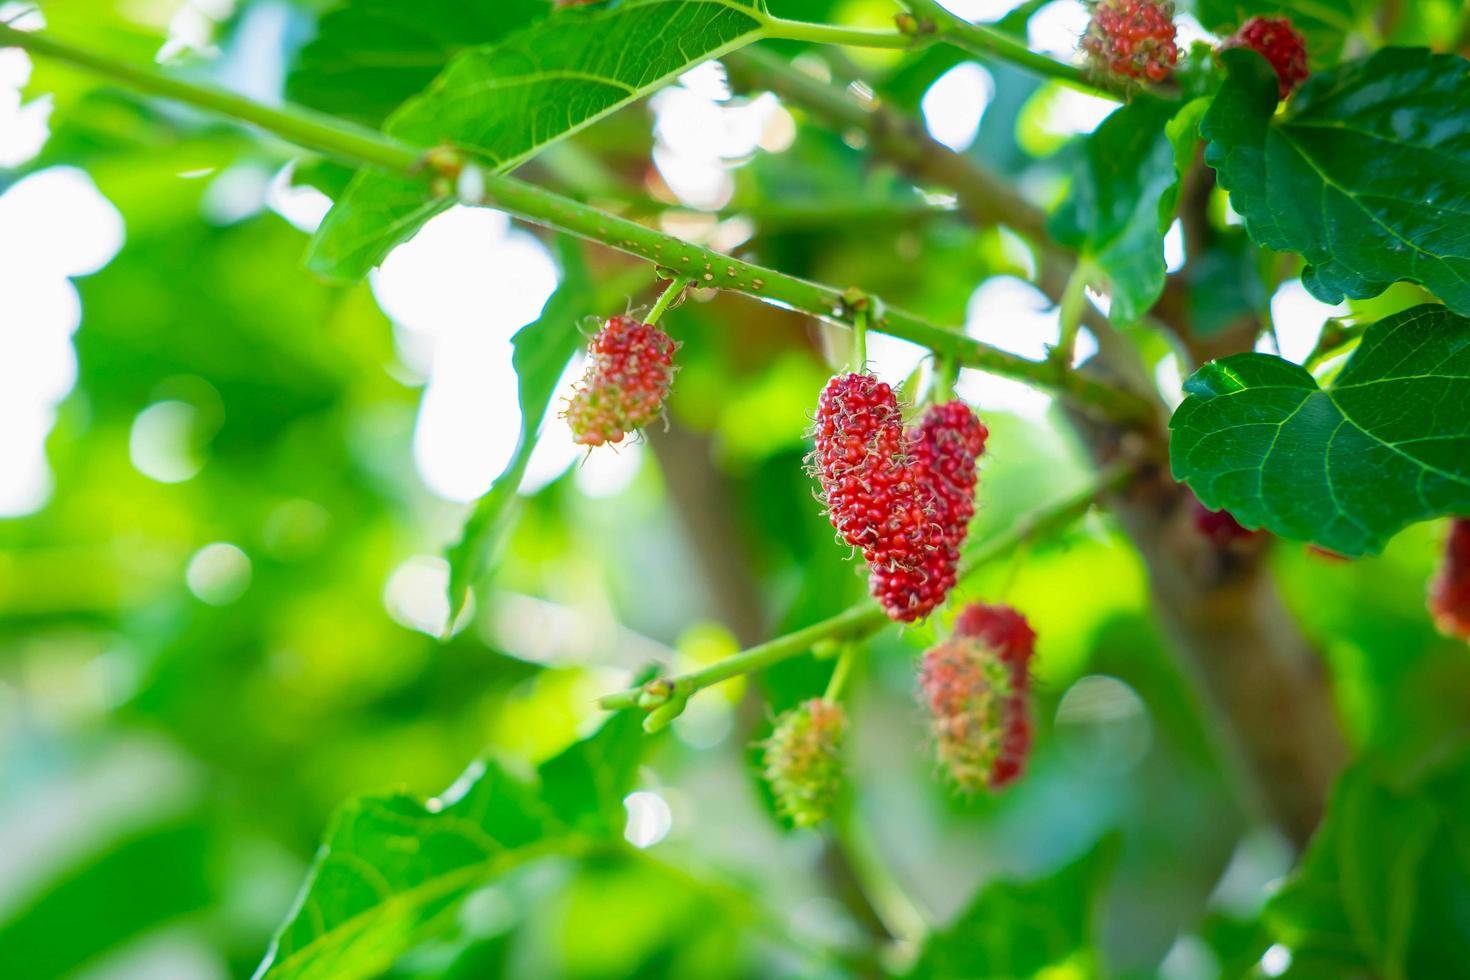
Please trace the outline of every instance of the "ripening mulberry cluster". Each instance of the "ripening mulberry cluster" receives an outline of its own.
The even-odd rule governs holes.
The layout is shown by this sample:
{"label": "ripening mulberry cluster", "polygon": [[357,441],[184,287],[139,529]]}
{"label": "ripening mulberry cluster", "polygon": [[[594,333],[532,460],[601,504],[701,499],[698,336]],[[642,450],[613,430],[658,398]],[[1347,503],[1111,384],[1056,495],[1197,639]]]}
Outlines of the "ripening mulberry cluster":
{"label": "ripening mulberry cluster", "polygon": [[1443,562],[1430,587],[1429,607],[1437,625],[1447,635],[1470,642],[1470,518],[1457,518],[1452,524]]}
{"label": "ripening mulberry cluster", "polygon": [[1092,18],[1080,44],[1094,70],[1101,74],[1123,79],[1158,82],[1168,77],[1178,59],[1174,19],[1175,5],[1171,0],[1098,0],[1092,6]]}
{"label": "ripening mulberry cluster", "polygon": [[1035,634],[1022,616],[1009,606],[976,604],[966,607],[956,621],[950,638],[929,649],[923,656],[919,676],[920,693],[930,716],[939,762],[958,787],[966,791],[999,790],[1022,775],[1033,735],[1029,712],[1030,660],[1034,652]]}
{"label": "ripening mulberry cluster", "polygon": [[847,725],[846,715],[840,704],[819,697],[804,702],[779,718],[770,737],[763,743],[764,755],[763,772],[783,816],[799,827],[816,826],[829,818],[840,796],[843,775],[842,748]]}
{"label": "ripening mulberry cluster", "polygon": [[1279,78],[1279,97],[1284,100],[1309,74],[1305,38],[1294,27],[1290,19],[1255,16],[1246,21],[1237,32],[1222,43],[1221,48],[1248,48],[1262,54],[1271,65]]}
{"label": "ripening mulberry cluster", "polygon": [[1257,532],[1247,529],[1227,510],[1212,511],[1191,494],[1191,514],[1195,530],[1219,547],[1226,547],[1237,541],[1243,541],[1254,537]]}
{"label": "ripening mulberry cluster", "polygon": [[845,542],[861,551],[870,571],[870,589],[892,620],[916,622],[938,605],[954,584],[960,550],[972,516],[977,461],[984,448],[987,430],[966,404],[957,400],[930,408],[915,429],[905,432],[896,396],[890,386],[867,374],[855,373],[832,378],[819,398],[812,463],[831,522]]}
{"label": "ripening mulberry cluster", "polygon": [[564,413],[577,444],[591,446],[620,442],[626,435],[661,417],[674,374],[673,355],[678,345],[661,329],[626,316],[609,318],[587,346],[590,360],[586,373],[574,389]]}

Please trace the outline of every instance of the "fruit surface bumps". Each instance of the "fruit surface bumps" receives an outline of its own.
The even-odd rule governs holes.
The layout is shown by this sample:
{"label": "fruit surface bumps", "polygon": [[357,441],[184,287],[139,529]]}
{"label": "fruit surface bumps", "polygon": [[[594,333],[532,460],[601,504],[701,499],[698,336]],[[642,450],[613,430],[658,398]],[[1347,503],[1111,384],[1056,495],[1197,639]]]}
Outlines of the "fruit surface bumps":
{"label": "fruit surface bumps", "polygon": [[1092,18],[1080,44],[1093,70],[1104,76],[1144,82],[1159,82],[1168,77],[1178,60],[1174,19],[1175,5],[1167,0],[1098,0],[1092,7]]}
{"label": "fruit surface bumps", "polygon": [[764,743],[764,774],[781,814],[798,827],[814,827],[830,818],[840,796],[843,776],[842,749],[847,726],[846,716],[840,704],[818,698],[805,701],[779,718],[770,737]]}
{"label": "fruit surface bumps", "polygon": [[1271,65],[1278,77],[1280,98],[1284,99],[1309,76],[1309,71],[1305,39],[1294,27],[1288,17],[1276,18],[1257,16],[1246,21],[1237,32],[1222,43],[1221,48],[1248,48],[1262,54]]}
{"label": "fruit surface bumps", "polygon": [[918,425],[906,432],[896,396],[890,386],[867,374],[854,373],[831,378],[819,400],[814,433],[816,448],[811,461],[831,523],[845,542],[860,550],[869,568],[869,589],[892,620],[913,623],[937,607],[954,583],[960,548],[973,515],[976,462],[984,447],[987,430],[966,404],[956,401],[929,408]]}
{"label": "fruit surface bumps", "polygon": [[609,318],[588,344],[589,362],[586,373],[574,389],[564,413],[577,444],[591,446],[619,443],[625,436],[660,418],[674,375],[673,356],[678,345],[659,328],[628,317]]}
{"label": "fruit surface bumps", "polygon": [[1442,564],[1430,584],[1429,607],[1438,628],[1447,635],[1470,642],[1470,518],[1458,518],[1453,521]]}
{"label": "fruit surface bumps", "polygon": [[918,678],[921,697],[929,715],[940,765],[958,787],[969,792],[1002,789],[1022,775],[1033,737],[1029,711],[1030,679],[1029,664],[1034,652],[1035,634],[1020,614],[1009,606],[976,603],[965,608],[957,619],[950,637],[924,653]]}

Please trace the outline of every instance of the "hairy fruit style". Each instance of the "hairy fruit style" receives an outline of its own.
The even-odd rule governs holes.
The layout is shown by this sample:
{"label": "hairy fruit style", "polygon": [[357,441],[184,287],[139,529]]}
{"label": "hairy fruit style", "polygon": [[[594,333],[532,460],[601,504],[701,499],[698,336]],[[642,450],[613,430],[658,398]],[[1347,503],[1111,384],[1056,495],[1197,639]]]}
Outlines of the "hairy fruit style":
{"label": "hairy fruit style", "polygon": [[1447,635],[1470,642],[1470,518],[1457,518],[1452,523],[1443,563],[1430,585],[1429,608],[1439,629]]}
{"label": "hairy fruit style", "polygon": [[673,355],[678,345],[659,328],[627,317],[609,318],[588,344],[589,364],[585,375],[574,389],[564,413],[577,444],[591,446],[620,442],[625,436],[659,418],[674,376]]}
{"label": "hairy fruit style", "polygon": [[1289,19],[1255,16],[1246,21],[1237,32],[1222,43],[1221,48],[1248,48],[1262,54],[1271,65],[1279,78],[1279,97],[1284,100],[1309,74],[1305,38],[1294,27]]}
{"label": "hairy fruit style", "polygon": [[890,386],[869,375],[856,373],[832,378],[820,396],[814,433],[816,449],[810,460],[831,522],[845,542],[860,550],[869,568],[869,589],[891,619],[901,622],[916,622],[938,606],[954,583],[960,548],[973,512],[976,461],[983,450],[987,431],[963,401],[931,407],[916,427],[905,433],[897,398]]}
{"label": "hairy fruit style", "polygon": [[815,827],[830,817],[840,796],[843,776],[842,748],[847,726],[846,716],[840,704],[816,697],[781,715],[771,735],[764,743],[764,773],[781,813],[797,827]]}
{"label": "hairy fruit style", "polygon": [[1029,713],[1030,665],[1036,636],[1022,616],[1009,606],[976,604],[966,607],[957,619],[951,637],[925,652],[919,671],[919,688],[931,720],[939,762],[956,784],[967,792],[1002,789],[1022,775],[1033,735]]}
{"label": "hairy fruit style", "polygon": [[1094,70],[1101,74],[1117,78],[1151,82],[1163,81],[1169,75],[1178,59],[1174,19],[1175,5],[1169,0],[1097,0],[1092,6],[1092,18],[1080,44]]}

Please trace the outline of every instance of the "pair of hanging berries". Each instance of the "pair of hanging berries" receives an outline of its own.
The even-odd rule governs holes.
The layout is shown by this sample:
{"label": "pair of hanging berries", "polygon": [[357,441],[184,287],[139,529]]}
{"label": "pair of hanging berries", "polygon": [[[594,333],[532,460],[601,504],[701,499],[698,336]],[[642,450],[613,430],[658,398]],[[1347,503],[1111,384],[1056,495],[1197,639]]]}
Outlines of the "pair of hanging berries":
{"label": "pair of hanging berries", "polygon": [[673,355],[679,345],[658,327],[627,317],[614,317],[607,320],[588,344],[589,362],[586,373],[574,389],[564,413],[577,444],[591,446],[619,443],[626,435],[660,418],[674,375]]}
{"label": "pair of hanging berries", "polygon": [[1442,565],[1430,584],[1429,607],[1437,625],[1445,634],[1470,642],[1470,518],[1457,518],[1452,523]]}
{"label": "pair of hanging berries", "polygon": [[832,524],[846,543],[860,550],[869,568],[869,589],[892,620],[914,622],[936,608],[954,584],[961,548],[973,513],[978,461],[989,433],[971,409],[959,400],[929,407],[917,425],[906,432],[897,398],[890,386],[863,372],[833,377],[820,396],[814,430],[816,448],[810,461]]}
{"label": "pair of hanging berries", "polygon": [[938,761],[956,785],[967,792],[1000,790],[1023,773],[1033,734],[1029,707],[1030,667],[1036,636],[1022,615],[1008,606],[975,604],[966,607],[956,620],[951,636],[924,653],[919,670],[919,687],[935,738]]}
{"label": "pair of hanging berries", "polygon": [[[1095,73],[1125,81],[1160,82],[1167,78],[1178,61],[1177,29],[1174,21],[1175,5],[1171,0],[1097,0],[1092,5],[1092,17],[1080,45]],[[1305,40],[1288,19],[1257,16],[1246,21],[1237,31],[1221,44],[1221,48],[1249,48],[1263,55],[1278,75],[1282,100],[1309,75]]]}

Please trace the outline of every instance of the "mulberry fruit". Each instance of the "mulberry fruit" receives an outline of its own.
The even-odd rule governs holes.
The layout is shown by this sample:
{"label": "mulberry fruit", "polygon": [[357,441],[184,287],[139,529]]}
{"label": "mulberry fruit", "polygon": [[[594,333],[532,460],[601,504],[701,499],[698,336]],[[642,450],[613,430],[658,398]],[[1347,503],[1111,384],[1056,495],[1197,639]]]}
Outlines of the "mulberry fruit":
{"label": "mulberry fruit", "polygon": [[1280,99],[1284,99],[1309,76],[1305,39],[1294,27],[1288,18],[1275,18],[1256,16],[1246,21],[1235,34],[1222,43],[1221,48],[1248,48],[1262,54],[1278,75]]}
{"label": "mulberry fruit", "polygon": [[1029,710],[1030,677],[1029,664],[1034,651],[1035,634],[1020,614],[1007,606],[972,604],[961,611],[950,638],[927,650],[920,665],[919,685],[935,736],[940,764],[963,791],[999,790],[1020,777],[1033,739]]}
{"label": "mulberry fruit", "polygon": [[1470,642],[1470,518],[1459,518],[1453,521],[1443,563],[1430,585],[1429,607],[1439,629],[1450,636]]}
{"label": "mulberry fruit", "polygon": [[972,516],[976,460],[984,447],[986,429],[962,401],[930,408],[918,426],[906,433],[893,389],[869,375],[855,373],[831,379],[819,400],[812,463],[830,519],[844,541],[860,550],[869,567],[870,590],[892,620],[914,622],[938,606],[954,583],[960,548]]}
{"label": "mulberry fruit", "polygon": [[1175,5],[1169,0],[1098,0],[1092,6],[1092,18],[1080,44],[1095,72],[1119,78],[1158,83],[1169,76],[1178,59],[1174,19]]}
{"label": "mulberry fruit", "polygon": [[591,446],[620,442],[625,436],[660,417],[674,376],[673,355],[678,345],[659,328],[627,317],[609,318],[588,344],[589,364],[585,375],[575,388],[564,413],[577,444]]}
{"label": "mulberry fruit", "polygon": [[847,726],[846,716],[840,704],[816,697],[803,703],[779,717],[770,737],[764,743],[764,774],[783,816],[799,827],[815,827],[831,816],[840,796],[843,776],[842,749]]}

